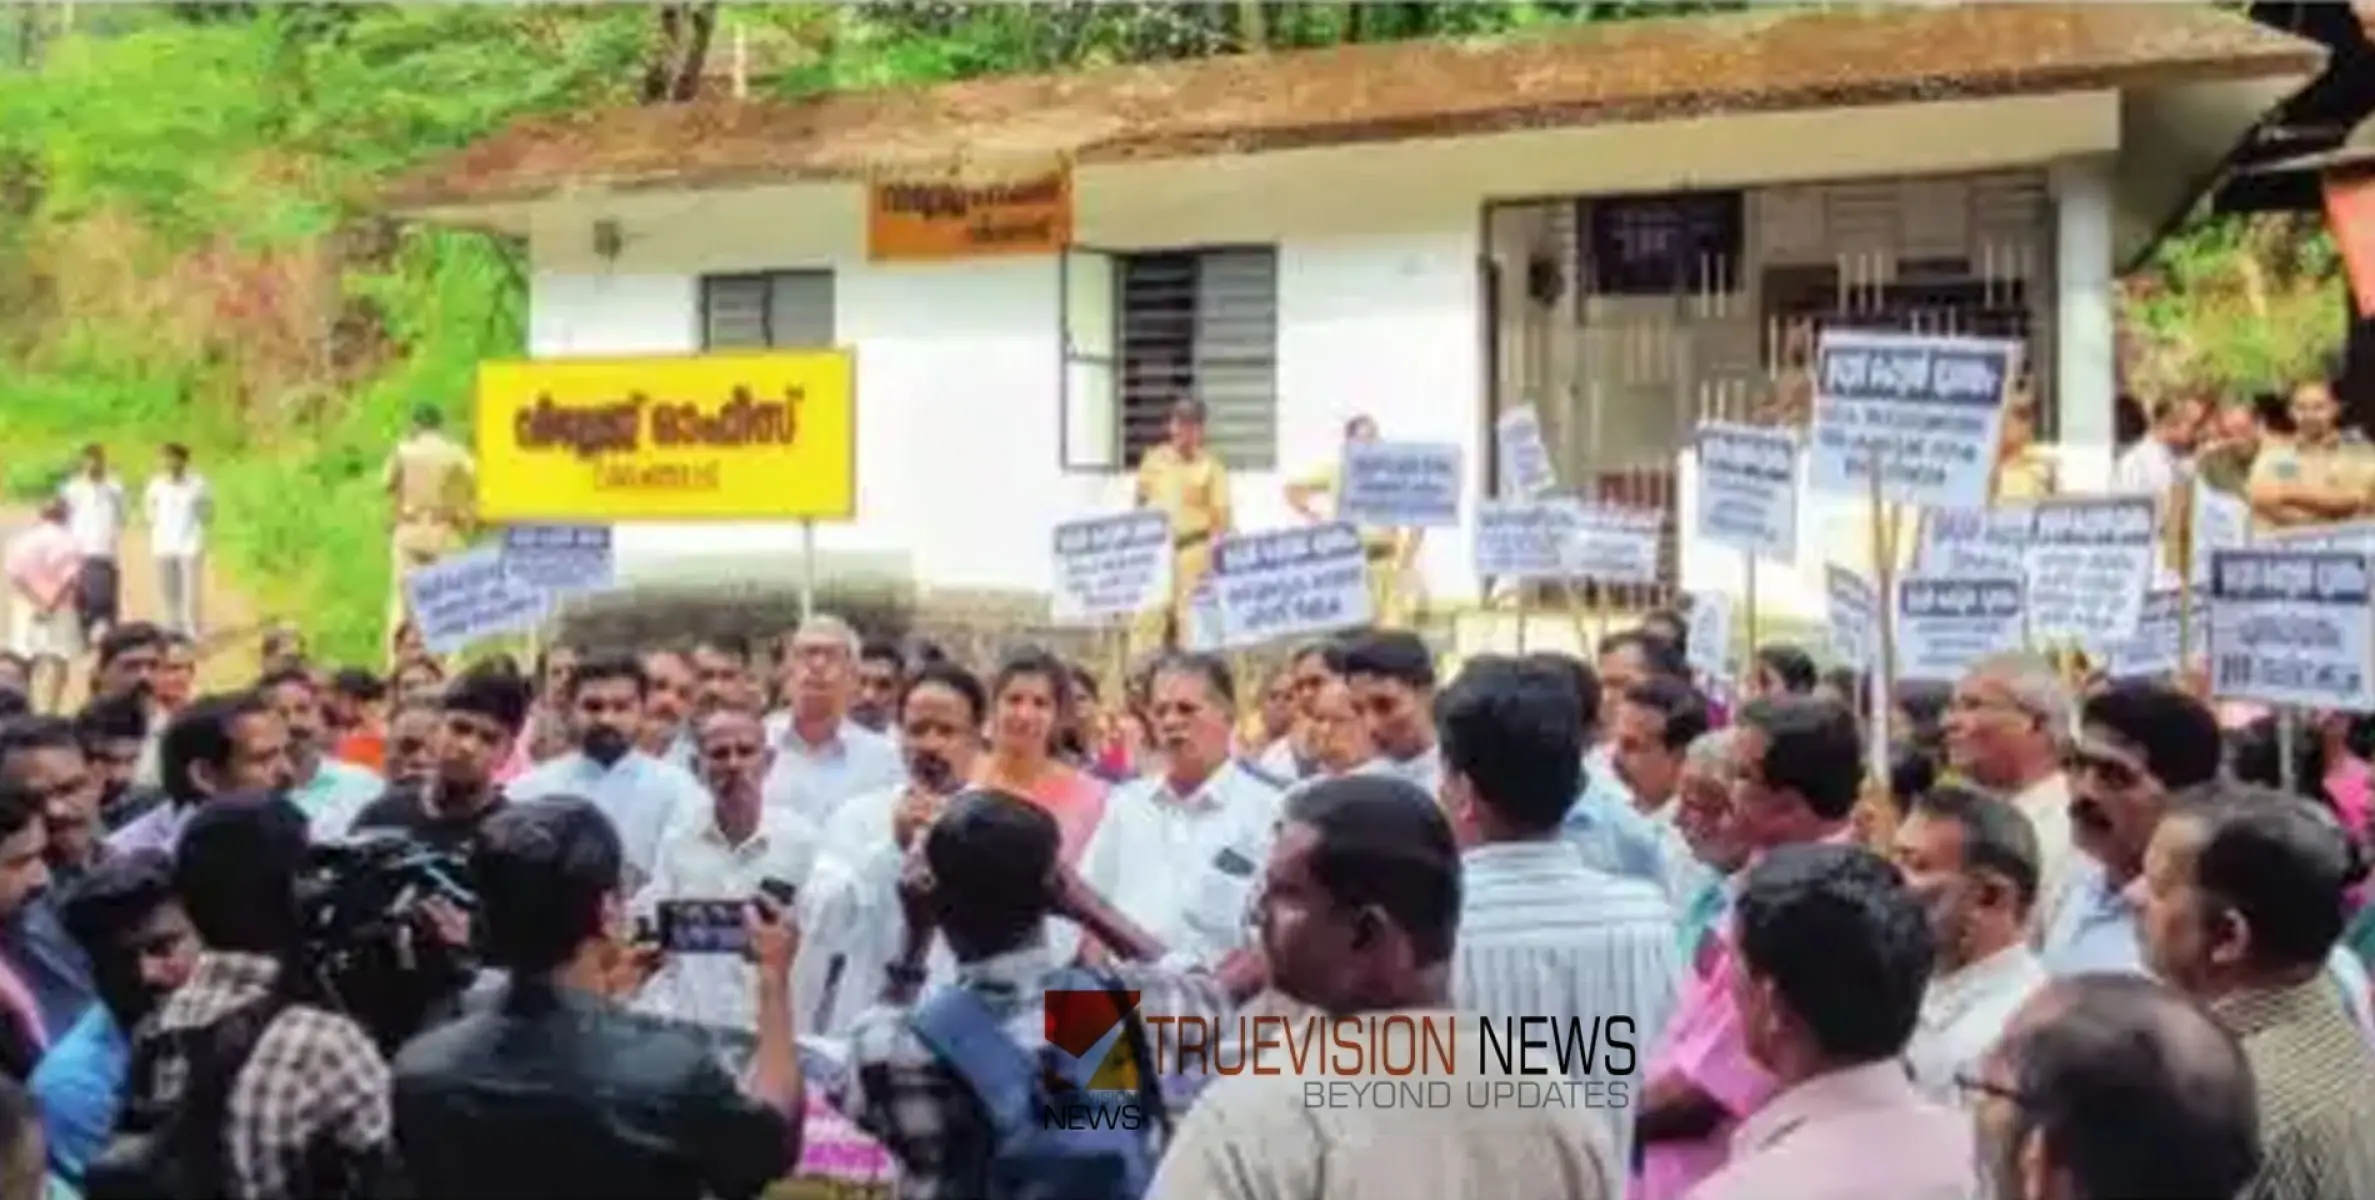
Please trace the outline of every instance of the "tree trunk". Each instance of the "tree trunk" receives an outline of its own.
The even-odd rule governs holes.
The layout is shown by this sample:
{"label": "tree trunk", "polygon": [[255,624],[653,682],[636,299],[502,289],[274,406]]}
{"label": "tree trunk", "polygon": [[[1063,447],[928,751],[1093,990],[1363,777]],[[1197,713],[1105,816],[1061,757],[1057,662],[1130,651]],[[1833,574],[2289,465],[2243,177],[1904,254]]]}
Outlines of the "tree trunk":
{"label": "tree trunk", "polygon": [[710,0],[697,6],[687,6],[681,50],[669,99],[673,102],[690,102],[698,97],[705,75],[706,60],[713,42],[719,8],[717,0]]}
{"label": "tree trunk", "polygon": [[1237,44],[1240,52],[1259,53],[1267,49],[1269,40],[1267,14],[1261,0],[1237,0],[1235,7],[1237,30]]}

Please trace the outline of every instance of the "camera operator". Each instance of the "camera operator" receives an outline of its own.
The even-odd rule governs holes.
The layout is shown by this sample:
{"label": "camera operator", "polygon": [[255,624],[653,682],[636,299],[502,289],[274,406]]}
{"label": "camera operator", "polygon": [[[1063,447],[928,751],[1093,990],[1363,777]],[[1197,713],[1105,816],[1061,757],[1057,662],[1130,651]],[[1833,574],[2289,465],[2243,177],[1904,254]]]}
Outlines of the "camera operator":
{"label": "camera operator", "polygon": [[530,701],[527,683],[515,674],[481,664],[466,671],[448,685],[438,700],[441,713],[436,743],[434,775],[425,787],[397,781],[355,817],[355,830],[394,829],[427,846],[443,851],[465,851],[485,819],[502,805],[504,797],[495,780],[497,769],[524,725]]}
{"label": "camera operator", "polygon": [[[738,1090],[702,1038],[628,1013],[616,1001],[642,984],[639,971],[618,969],[627,956],[619,833],[592,803],[573,796],[507,805],[482,827],[474,860],[484,957],[512,975],[493,1010],[468,1016],[416,1039],[396,1059],[396,1137],[410,1183],[423,1195],[442,1197],[548,1196],[645,1198],[755,1197],[796,1163],[804,1095],[794,1038],[789,976],[799,941],[793,922],[764,900],[753,901],[745,922],[756,970],[757,1041],[749,1079]],[[557,1141],[568,1149],[563,1156],[521,1152]]]}
{"label": "camera operator", "polygon": [[305,814],[278,795],[241,794],[212,800],[197,809],[182,832],[173,870],[174,890],[197,933],[201,949],[188,982],[166,999],[152,1027],[135,1040],[118,1135],[88,1170],[90,1200],[196,1196],[267,1200],[356,1196],[376,1186],[390,1146],[389,1074],[365,1029],[316,1000],[314,975],[306,961],[298,884],[309,857]]}

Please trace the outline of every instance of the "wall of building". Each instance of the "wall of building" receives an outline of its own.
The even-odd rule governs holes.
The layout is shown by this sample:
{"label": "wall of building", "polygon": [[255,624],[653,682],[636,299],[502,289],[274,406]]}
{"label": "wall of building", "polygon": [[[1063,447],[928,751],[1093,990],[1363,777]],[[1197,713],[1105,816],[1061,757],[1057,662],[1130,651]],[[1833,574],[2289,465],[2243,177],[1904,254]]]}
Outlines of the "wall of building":
{"label": "wall of building", "polygon": [[[1480,282],[1482,210],[1487,200],[2024,166],[2116,145],[2116,96],[2091,94],[1609,126],[1179,162],[1084,168],[1076,175],[1076,242],[1103,251],[1267,242],[1278,247],[1278,461],[1285,470],[1239,476],[1234,495],[1242,526],[1285,522],[1281,477],[1329,462],[1345,417],[1371,413],[1392,438],[1457,442],[1470,452],[1472,492],[1483,492],[1487,413]],[[810,185],[689,194],[565,198],[534,210],[531,353],[546,357],[697,352],[701,273],[827,267],[837,270],[837,336],[857,353],[860,518],[816,533],[824,571],[897,574],[937,586],[1043,590],[1050,524],[1126,504],[1127,479],[1061,469],[1059,264],[1049,257],[901,266],[863,261],[863,192],[853,185]],[[622,567],[629,580],[675,577],[798,578],[801,538],[796,526],[735,524],[623,528]],[[1428,539],[1422,566],[1438,600],[1475,595],[1465,535],[1446,530]],[[607,260],[592,252],[594,220],[617,221],[624,248]]]}

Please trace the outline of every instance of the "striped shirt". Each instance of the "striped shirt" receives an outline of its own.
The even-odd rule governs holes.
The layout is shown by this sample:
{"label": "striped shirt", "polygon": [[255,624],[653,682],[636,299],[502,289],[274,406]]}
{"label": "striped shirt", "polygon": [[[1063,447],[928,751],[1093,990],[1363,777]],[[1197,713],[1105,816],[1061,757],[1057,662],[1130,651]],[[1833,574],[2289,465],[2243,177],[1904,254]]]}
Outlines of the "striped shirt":
{"label": "striped shirt", "polygon": [[2375,1196],[2375,1095],[2375,1060],[2326,980],[2321,977],[2279,990],[2238,993],[2212,1002],[2213,1011],[2241,1041],[2257,1089],[2264,1154],[2261,1172],[2243,1195],[2248,1200],[2311,1200]]}
{"label": "striped shirt", "polygon": [[[1599,1051],[1587,1069],[1581,1056],[1568,1058],[1569,1075],[1577,1080],[1606,1080],[1638,1104],[1646,1050],[1672,1014],[1682,965],[1675,947],[1675,916],[1662,890],[1645,882],[1617,877],[1586,866],[1575,847],[1564,840],[1486,844],[1471,848],[1463,856],[1463,905],[1454,958],[1454,1007],[1493,1019],[1550,1017],[1554,1043],[1567,1035],[1569,1020],[1579,1022],[1574,1034],[1587,1039],[1599,1020]],[[1600,1110],[1616,1142],[1618,1163],[1630,1161],[1631,1107]],[[1633,1043],[1633,1052],[1608,1057],[1611,1033]]]}

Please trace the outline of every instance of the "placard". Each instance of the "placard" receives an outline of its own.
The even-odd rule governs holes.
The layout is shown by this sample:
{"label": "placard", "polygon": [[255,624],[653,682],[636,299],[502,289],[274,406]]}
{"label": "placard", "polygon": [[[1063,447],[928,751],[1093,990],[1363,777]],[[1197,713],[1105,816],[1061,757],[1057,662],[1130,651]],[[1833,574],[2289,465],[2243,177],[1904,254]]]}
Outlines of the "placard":
{"label": "placard", "polygon": [[549,606],[549,594],[513,576],[505,567],[501,545],[488,545],[463,552],[406,573],[403,583],[409,615],[430,653],[453,653],[482,638],[525,631],[540,623]]}
{"label": "placard", "polygon": [[1697,536],[1702,540],[1764,558],[1794,560],[1797,553],[1797,500],[1796,471],[1800,442],[1794,430],[1705,421],[1694,435],[1698,467]]}
{"label": "placard", "polygon": [[1691,669],[1705,680],[1723,680],[1731,678],[1739,667],[1741,656],[1736,641],[1735,606],[1729,593],[1702,592],[1691,594],[1686,621],[1686,657]]}
{"label": "placard", "polygon": [[1865,496],[1871,493],[1870,473],[1877,458],[1882,474],[1880,491],[1888,501],[1937,508],[1981,508],[1988,502],[2005,396],[2018,364],[2019,344],[2003,340],[1826,329],[1819,336],[1809,482],[1823,492]]}
{"label": "placard", "polygon": [[1307,636],[1366,624],[1374,620],[1363,549],[1357,526],[1341,521],[1317,526],[1221,538],[1215,546],[1213,574],[1221,622],[1221,645],[1232,649],[1283,638]]}
{"label": "placard", "polygon": [[1875,666],[1879,657],[1879,639],[1877,589],[1871,581],[1849,569],[1826,563],[1826,592],[1828,628],[1832,656],[1842,665],[1858,671],[1867,671]]}
{"label": "placard", "polygon": [[1937,576],[2026,576],[2027,552],[2034,525],[2035,508],[2027,503],[1984,509],[1937,509],[1922,514],[1913,569],[1915,573]]}
{"label": "placard", "polygon": [[506,569],[517,579],[557,597],[608,590],[615,585],[615,553],[612,527],[599,525],[517,525],[504,528],[502,556]]}
{"label": "placard", "polygon": [[2029,639],[2038,645],[2075,643],[2096,654],[2134,635],[2144,596],[2153,584],[2159,543],[2156,533],[2157,504],[2150,495],[2057,499],[2038,502],[2026,569]]}
{"label": "placard", "polygon": [[1663,511],[1588,504],[1567,499],[1576,532],[1568,543],[1568,572],[1577,577],[1612,584],[1653,584],[1658,581],[1665,517]]}
{"label": "placard", "polygon": [[1088,624],[1123,618],[1169,605],[1171,600],[1173,560],[1171,526],[1166,512],[1149,508],[1061,523],[1052,530],[1055,582],[1050,614],[1058,624]]}
{"label": "placard", "polygon": [[2191,489],[2192,499],[2189,524],[2191,573],[2196,584],[2206,583],[2209,577],[2209,562],[2215,550],[2243,548],[2251,543],[2251,515],[2248,503],[2243,499],[2198,482]]}
{"label": "placard", "polygon": [[[2157,588],[2144,598],[2136,631],[2131,637],[2105,648],[2100,666],[2111,679],[2122,680],[2159,678],[2174,675],[2181,665],[2182,606],[2183,594],[2177,587]],[[2197,596],[2197,622],[2208,613],[2202,597]]]}
{"label": "placard", "polygon": [[1462,451],[1454,444],[1371,441],[1349,441],[1344,444],[1337,509],[1338,518],[1359,524],[1392,528],[1445,528],[1458,526],[1462,484]]}
{"label": "placard", "polygon": [[2371,631],[2375,631],[2375,612],[2370,609],[2369,556],[2351,551],[2255,547],[2214,552],[2212,564],[2210,657],[2214,693],[2221,698],[2359,712],[2375,711],[2375,687],[2370,680]]}
{"label": "placard", "polygon": [[1573,501],[1533,499],[1482,500],[1478,507],[1473,546],[1476,573],[1486,578],[1526,580],[1561,578],[1567,574],[1568,551],[1576,532]]}
{"label": "placard", "polygon": [[2023,580],[2013,576],[1982,578],[1912,576],[1899,581],[1895,619],[1896,673],[1899,680],[1951,682],[1960,678],[1973,665],[1993,655],[2019,651],[2023,645]]}
{"label": "placard", "polygon": [[1504,497],[1520,499],[1536,498],[1557,489],[1556,470],[1547,450],[1537,410],[1530,405],[1511,409],[1501,414],[1496,423],[1496,442]]}

